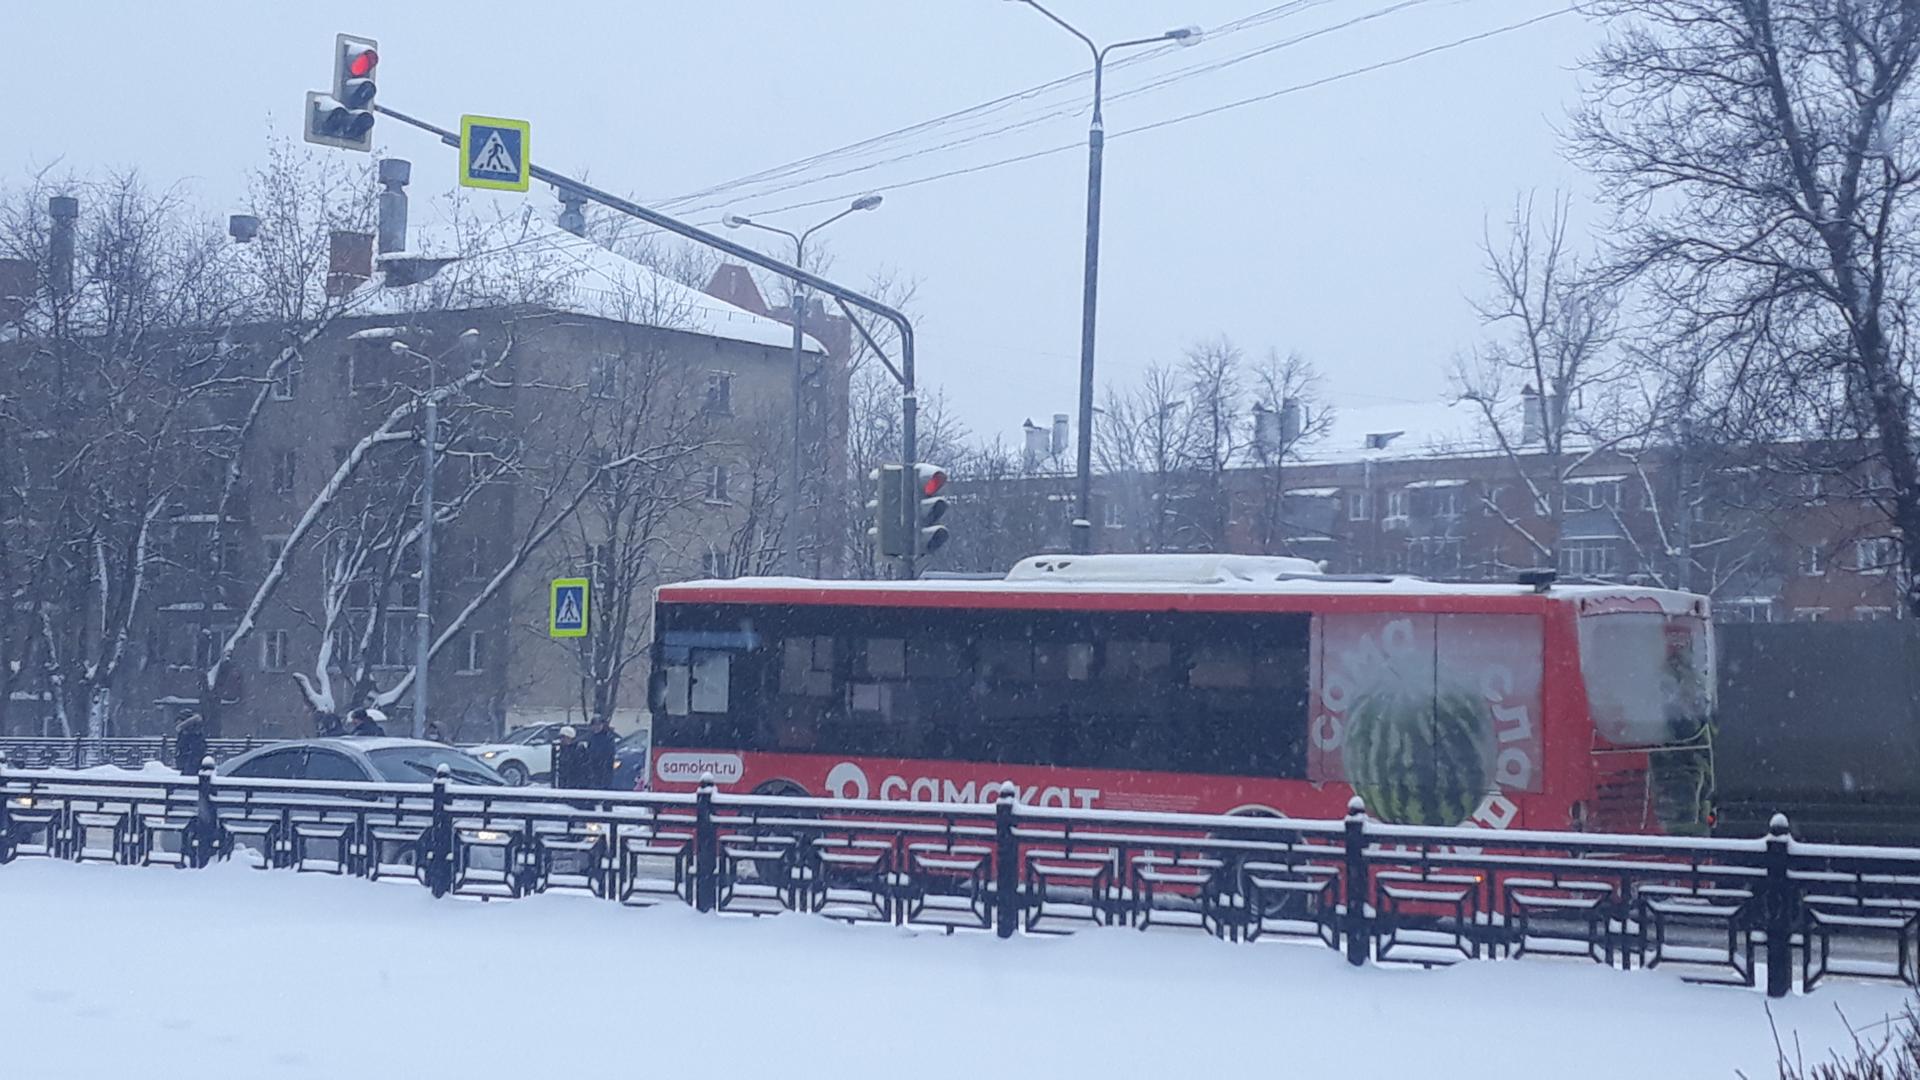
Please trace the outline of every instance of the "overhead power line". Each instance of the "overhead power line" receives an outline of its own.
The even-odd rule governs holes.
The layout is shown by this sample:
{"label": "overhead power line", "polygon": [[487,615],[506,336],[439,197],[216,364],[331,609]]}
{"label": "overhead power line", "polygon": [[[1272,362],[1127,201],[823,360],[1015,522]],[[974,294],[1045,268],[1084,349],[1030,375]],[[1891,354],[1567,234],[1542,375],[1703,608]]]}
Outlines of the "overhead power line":
{"label": "overhead power line", "polygon": [[[1407,53],[1392,58],[1157,121],[1108,133],[1109,140],[1162,128],[1335,83],[1390,68],[1517,31],[1576,12],[1574,7],[1559,9]],[[1033,160],[1064,152],[1084,149],[1084,141],[1076,141],[900,181],[875,185],[826,197],[806,200],[754,211],[761,216],[837,203],[872,191],[891,192]],[[801,182],[761,194],[762,198],[799,187],[810,186],[812,182]]]}
{"label": "overhead power line", "polygon": [[[977,124],[1000,112],[1040,98],[1057,89],[1080,86],[1092,72],[1089,68],[965,108],[666,200],[659,204],[664,208],[676,208],[726,192],[784,179],[833,160],[878,152],[922,134],[956,125]],[[1335,1],[1333,0],[1291,0],[1209,30],[1206,40],[1212,41]],[[1145,63],[1182,47],[1171,45],[1124,57],[1110,65],[1110,70]],[[1049,119],[1058,114],[1057,107],[1051,107],[1038,119]],[[1083,111],[1087,103],[1077,101],[1069,111]]]}

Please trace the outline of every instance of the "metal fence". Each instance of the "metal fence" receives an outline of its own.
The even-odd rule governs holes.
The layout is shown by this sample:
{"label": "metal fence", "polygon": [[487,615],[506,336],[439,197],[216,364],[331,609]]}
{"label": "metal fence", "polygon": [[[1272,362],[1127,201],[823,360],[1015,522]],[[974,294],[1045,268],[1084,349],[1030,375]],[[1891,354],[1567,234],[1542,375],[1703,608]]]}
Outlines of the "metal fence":
{"label": "metal fence", "polygon": [[[135,769],[152,760],[172,767],[177,758],[177,739],[171,735],[127,737],[0,737],[0,755],[16,768],[55,768],[78,769],[109,765]],[[217,738],[208,740],[208,754],[218,762],[278,740],[250,737],[240,738]]]}
{"label": "metal fence", "polygon": [[881,802],[720,794],[709,784],[695,794],[638,794],[406,784],[368,784],[137,775],[114,777],[0,767],[0,867],[23,856],[193,868],[246,851],[264,868],[419,881],[437,895],[509,897],[565,889],[631,905],[676,902],[724,915],[808,912],[845,921],[1015,936],[1102,926],[1179,930],[1236,943],[1302,942],[1341,950],[1352,963],[1443,964],[1470,958],[1555,956],[1625,967],[1679,967],[1698,980],[1764,986],[1775,997],[1839,974],[1920,983],[1920,850],[1807,844],[1792,839],[1782,818],[1765,839],[1730,840],[1396,826],[1368,820],[1357,801],[1343,821],[1116,812],[1028,806],[999,791],[990,805]]}

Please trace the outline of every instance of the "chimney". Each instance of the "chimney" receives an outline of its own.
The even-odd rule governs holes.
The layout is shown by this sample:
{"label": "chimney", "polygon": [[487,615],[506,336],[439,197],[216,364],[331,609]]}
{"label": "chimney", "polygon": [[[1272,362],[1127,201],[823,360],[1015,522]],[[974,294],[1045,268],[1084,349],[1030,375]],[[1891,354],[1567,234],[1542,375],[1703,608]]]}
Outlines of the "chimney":
{"label": "chimney", "polygon": [[[406,159],[384,158],[378,162],[377,178],[382,187],[377,200],[376,222],[378,251],[383,255],[406,251],[408,230],[408,200],[404,189],[410,181],[411,165]],[[371,275],[371,264],[366,274]]]}
{"label": "chimney", "polygon": [[1296,397],[1283,398],[1278,415],[1280,438],[1282,447],[1290,446],[1300,438],[1306,418],[1306,410]]}
{"label": "chimney", "polygon": [[1024,445],[1024,466],[1027,471],[1035,471],[1041,462],[1049,456],[1050,437],[1048,429],[1035,425],[1030,418],[1023,421]]}
{"label": "chimney", "polygon": [[585,237],[587,224],[584,212],[585,196],[570,190],[563,190],[559,196],[563,208],[558,218],[558,225],[566,231],[580,237]]}
{"label": "chimney", "polygon": [[1282,446],[1280,416],[1261,402],[1255,401],[1252,407],[1254,452],[1261,461],[1270,461]]}
{"label": "chimney", "polygon": [[1054,414],[1053,418],[1050,445],[1051,456],[1058,458],[1066,455],[1069,439],[1069,418],[1067,414]]}
{"label": "chimney", "polygon": [[325,289],[327,295],[331,297],[347,296],[371,278],[374,237],[369,234],[335,230],[330,234],[329,267]]}
{"label": "chimney", "polygon": [[1541,397],[1529,383],[1521,391],[1523,416],[1520,442],[1522,446],[1538,444],[1544,441],[1544,432]]}
{"label": "chimney", "polygon": [[0,258],[0,324],[12,322],[23,316],[36,289],[37,279],[36,268],[30,259]]}
{"label": "chimney", "polygon": [[49,199],[48,208],[52,221],[50,236],[48,277],[50,289],[55,296],[65,296],[72,291],[78,210],[77,198],[69,196],[54,196]]}
{"label": "chimney", "polygon": [[229,216],[229,235],[236,243],[243,244],[248,243],[257,236],[260,226],[259,218],[253,214],[237,213]]}

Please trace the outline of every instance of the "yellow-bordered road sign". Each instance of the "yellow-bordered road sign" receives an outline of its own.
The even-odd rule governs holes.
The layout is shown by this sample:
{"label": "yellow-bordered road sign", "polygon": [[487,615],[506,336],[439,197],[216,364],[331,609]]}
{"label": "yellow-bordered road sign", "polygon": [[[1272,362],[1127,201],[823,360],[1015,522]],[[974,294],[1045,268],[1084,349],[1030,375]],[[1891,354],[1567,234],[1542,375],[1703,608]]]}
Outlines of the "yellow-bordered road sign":
{"label": "yellow-bordered road sign", "polygon": [[588,633],[590,582],[583,578],[553,579],[550,590],[549,631],[552,638],[585,637]]}
{"label": "yellow-bordered road sign", "polygon": [[528,191],[530,186],[530,124],[525,121],[467,115],[461,118],[460,170],[459,183],[464,186],[495,190]]}

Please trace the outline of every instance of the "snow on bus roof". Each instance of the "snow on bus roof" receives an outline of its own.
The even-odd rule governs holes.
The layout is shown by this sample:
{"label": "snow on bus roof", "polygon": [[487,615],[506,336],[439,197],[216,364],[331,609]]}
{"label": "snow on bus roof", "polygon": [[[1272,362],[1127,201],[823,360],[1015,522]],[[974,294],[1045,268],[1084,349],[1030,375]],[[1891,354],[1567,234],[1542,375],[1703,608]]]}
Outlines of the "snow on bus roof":
{"label": "snow on bus roof", "polygon": [[[1110,594],[1240,594],[1444,597],[1517,597],[1534,595],[1533,586],[1514,583],[1466,583],[1433,581],[1412,576],[1326,575],[1310,560],[1283,557],[1211,555],[1048,555],[1023,559],[1005,578],[921,580],[910,582],[887,580],[823,580],[781,577],[700,580],[660,586],[661,600],[692,599],[690,594],[731,593],[789,593],[800,589],[820,597],[911,590],[945,594],[1051,593],[1065,591]],[[1704,613],[1704,599],[1690,594],[1655,588],[1602,584],[1555,584],[1546,597],[1579,601],[1584,610],[1616,602],[1655,602],[1669,614]]]}

